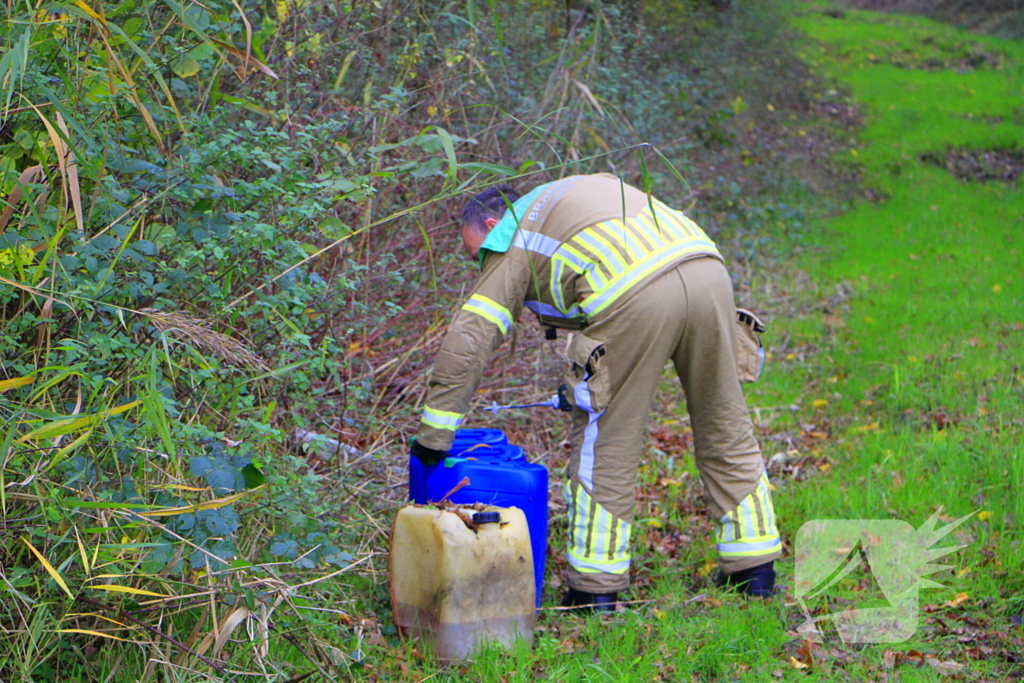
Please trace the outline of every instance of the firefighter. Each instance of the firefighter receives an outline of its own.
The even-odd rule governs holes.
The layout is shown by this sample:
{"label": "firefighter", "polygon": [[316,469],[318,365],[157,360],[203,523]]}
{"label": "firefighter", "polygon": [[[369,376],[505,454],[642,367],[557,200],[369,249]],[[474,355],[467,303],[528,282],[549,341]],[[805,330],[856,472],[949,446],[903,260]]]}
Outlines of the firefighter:
{"label": "firefighter", "polygon": [[775,584],[774,560],[782,551],[767,476],[739,381],[759,372],[759,321],[734,307],[731,281],[719,251],[701,228],[680,212],[609,174],[571,176],[536,188],[521,198],[510,186],[493,187],[472,198],[462,214],[462,239],[469,256],[479,260],[483,275],[450,326],[434,366],[413,454],[429,465],[445,458],[479,384],[487,363],[525,307],[535,313],[543,326],[572,330],[566,345],[568,394],[573,406],[572,452],[565,489],[569,521],[567,549],[569,590],[561,604],[596,611],[614,611],[619,593],[629,586],[630,547],[636,482],[647,416],[664,366],[670,359],[681,381],[694,435],[695,457],[716,527],[722,581],[750,595],[769,596]]}

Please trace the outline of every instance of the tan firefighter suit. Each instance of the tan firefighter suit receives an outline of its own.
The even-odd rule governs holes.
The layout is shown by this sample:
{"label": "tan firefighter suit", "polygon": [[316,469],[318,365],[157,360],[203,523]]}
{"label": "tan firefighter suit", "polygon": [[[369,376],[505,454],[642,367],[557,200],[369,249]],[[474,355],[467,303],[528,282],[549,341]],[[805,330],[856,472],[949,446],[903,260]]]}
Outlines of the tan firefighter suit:
{"label": "tan firefighter suit", "polygon": [[738,328],[731,283],[719,252],[701,228],[681,213],[608,174],[569,177],[537,188],[514,203],[488,235],[481,248],[482,278],[453,321],[434,365],[417,440],[428,448],[447,451],[475,393],[486,365],[525,306],[538,315],[542,324],[576,330],[567,344],[570,392],[574,405],[573,449],[565,491],[569,509],[568,563],[570,587],[593,594],[624,590],[629,585],[629,546],[637,474],[648,412],[665,363],[671,360],[683,385],[695,441],[695,458],[717,526],[718,551],[723,572],[728,574],[775,559],[781,549],[767,477],[737,373]]}

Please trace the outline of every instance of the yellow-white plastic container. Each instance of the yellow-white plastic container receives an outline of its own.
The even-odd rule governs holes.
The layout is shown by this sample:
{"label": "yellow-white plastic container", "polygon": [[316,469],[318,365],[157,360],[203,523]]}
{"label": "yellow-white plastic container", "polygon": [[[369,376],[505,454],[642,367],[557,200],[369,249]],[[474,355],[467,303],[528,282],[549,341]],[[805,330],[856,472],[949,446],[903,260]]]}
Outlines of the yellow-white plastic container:
{"label": "yellow-white plastic container", "polygon": [[520,638],[532,644],[535,619],[535,582],[529,531],[524,513],[519,508],[486,507],[481,513],[467,507],[455,512],[411,505],[398,511],[392,530],[390,562],[391,593],[396,624],[404,634],[430,643],[441,660],[466,659],[481,642],[495,642],[507,647]]}

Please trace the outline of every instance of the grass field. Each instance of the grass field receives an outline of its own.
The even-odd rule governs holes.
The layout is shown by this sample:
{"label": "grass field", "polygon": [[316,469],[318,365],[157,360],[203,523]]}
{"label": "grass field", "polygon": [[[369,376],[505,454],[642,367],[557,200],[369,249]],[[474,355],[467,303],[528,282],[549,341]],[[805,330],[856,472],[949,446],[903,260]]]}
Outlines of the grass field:
{"label": "grass field", "polygon": [[[1014,153],[1024,139],[1024,45],[968,34],[927,20],[865,12],[839,12],[820,2],[794,5],[795,24],[807,37],[802,53],[809,65],[863,110],[865,128],[844,154],[844,162],[857,167],[876,202],[863,201],[841,216],[815,224],[814,247],[788,262],[793,283],[799,270],[808,276],[791,293],[800,304],[771,320],[772,365],[762,383],[748,393],[750,405],[773,408],[759,415],[768,450],[789,455],[772,473],[783,534],[791,542],[803,522],[816,519],[898,518],[918,527],[941,506],[943,523],[978,511],[944,543],[967,546],[945,560],[952,567],[931,577],[948,587],[922,592],[923,614],[915,637],[895,645],[804,644],[793,629],[804,620],[792,596],[793,550],[780,562],[780,580],[789,590],[768,604],[751,603],[711,589],[705,575],[712,559],[706,523],[692,517],[685,485],[675,484],[693,468],[682,458],[654,458],[644,472],[642,509],[650,514],[635,558],[642,567],[630,611],[601,620],[546,612],[534,651],[487,656],[464,668],[437,670],[408,650],[380,660],[380,678],[495,681],[812,680],[1012,680],[1024,678],[1023,501],[1024,351],[1024,197],[1014,178]],[[870,585],[850,579],[832,607],[878,600]],[[1004,175],[1011,181],[969,179]]]}

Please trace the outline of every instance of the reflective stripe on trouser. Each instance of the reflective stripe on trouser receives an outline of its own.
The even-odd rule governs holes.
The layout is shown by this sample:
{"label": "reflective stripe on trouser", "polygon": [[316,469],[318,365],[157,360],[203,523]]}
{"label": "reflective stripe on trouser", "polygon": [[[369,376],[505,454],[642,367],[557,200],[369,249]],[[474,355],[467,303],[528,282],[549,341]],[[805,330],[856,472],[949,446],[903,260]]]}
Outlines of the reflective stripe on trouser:
{"label": "reflective stripe on trouser", "polygon": [[744,498],[736,508],[717,520],[717,547],[720,556],[724,558],[760,558],[777,554],[781,549],[781,541],[775,522],[775,516],[767,474],[763,471],[753,492]]}
{"label": "reflective stripe on trouser", "polygon": [[[573,451],[568,470],[571,487],[581,486],[592,502],[587,505],[607,512],[611,519],[629,525],[633,522],[636,480],[651,403],[666,363],[671,360],[681,381],[694,434],[695,458],[713,520],[722,520],[758,488],[765,467],[735,369],[736,322],[731,280],[721,260],[708,257],[686,261],[672,268],[592,320],[583,334],[606,345],[598,371],[607,373],[604,384],[590,379],[585,384],[606,387],[606,396],[594,396],[588,386],[586,400],[581,402],[581,386],[576,386],[576,408],[573,412]],[[570,563],[567,582],[575,589],[597,594],[623,590],[629,586],[629,572],[613,573]],[[773,559],[780,553],[777,547],[759,555],[734,555],[730,547],[719,557],[722,571],[729,574]],[[579,533],[570,531],[570,559]],[[761,508],[770,510],[770,496],[760,496]]]}
{"label": "reflective stripe on trouser", "polygon": [[582,484],[568,483],[564,491],[569,513],[569,539],[567,555],[568,564],[580,573],[624,574],[628,571],[630,562],[629,545],[631,525],[623,520],[617,518],[597,503],[587,492]]}

